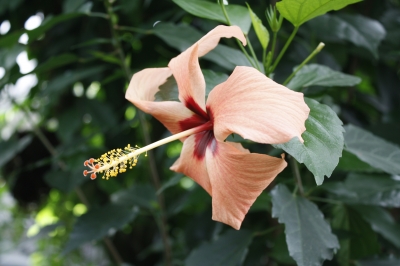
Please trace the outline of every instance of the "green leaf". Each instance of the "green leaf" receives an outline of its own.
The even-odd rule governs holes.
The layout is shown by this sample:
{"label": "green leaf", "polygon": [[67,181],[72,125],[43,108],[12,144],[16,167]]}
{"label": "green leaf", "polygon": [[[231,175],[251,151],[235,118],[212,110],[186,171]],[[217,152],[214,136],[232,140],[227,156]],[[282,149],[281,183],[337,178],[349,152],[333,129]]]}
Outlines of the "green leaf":
{"label": "green leaf", "polygon": [[[213,3],[208,1],[196,0],[172,0],[179,6],[186,11],[191,14],[199,17],[218,21],[223,23],[228,24],[223,12],[219,4]],[[250,28],[251,20],[249,16],[248,11],[244,7],[237,5],[226,5],[225,8],[229,16],[232,25],[236,25],[240,27],[245,34],[247,34]]]}
{"label": "green leaf", "polygon": [[24,149],[30,144],[32,140],[32,136],[28,135],[18,140],[15,138],[11,138],[8,140],[4,142],[0,142],[0,168],[4,165],[18,153]]}
{"label": "green leaf", "polygon": [[119,65],[121,64],[120,60],[116,57],[108,54],[96,51],[91,51],[90,53],[95,57],[100,59],[106,62],[115,64]]}
{"label": "green leaf", "polygon": [[337,10],[341,9],[350,4],[356,3],[362,0],[282,0],[276,4],[277,8],[282,16],[289,21],[296,27],[311,19],[324,14],[328,12],[333,10]]}
{"label": "green leaf", "polygon": [[379,246],[377,239],[377,235],[372,230],[368,223],[356,212],[354,210],[343,205],[335,205],[333,212],[332,227],[339,237],[340,249],[337,256],[340,263],[340,265],[350,265],[349,262],[353,259],[357,259],[372,255],[378,252]]}
{"label": "green leaf", "polygon": [[60,23],[80,16],[85,14],[86,13],[76,12],[74,13],[62,14],[57,16],[51,17],[47,17],[45,21],[38,27],[32,30],[30,30],[26,31],[29,37],[29,42],[31,42],[37,39],[38,38],[47,31],[56,25]]}
{"label": "green leaf", "polygon": [[270,38],[268,30],[265,27],[262,22],[258,17],[252,10],[250,6],[246,3],[248,7],[252,23],[253,27],[260,42],[264,50],[267,48],[269,41]]}
{"label": "green leaf", "polygon": [[48,71],[77,61],[78,57],[76,55],[69,53],[65,53],[67,54],[63,54],[52,57],[45,62],[39,65],[32,71],[29,73],[39,73]]}
{"label": "green leaf", "polygon": [[305,125],[307,130],[301,135],[305,143],[301,143],[297,137],[293,138],[289,142],[282,144],[274,145],[274,147],[283,149],[284,150],[291,155],[299,162],[304,163],[313,174],[318,185],[322,184],[325,176],[330,177],[330,176],[337,165],[342,154],[343,147],[344,143],[342,122],[337,116],[335,112],[328,106],[311,99],[305,98],[305,101],[310,108],[310,113]]}
{"label": "green leaf", "polygon": [[384,209],[380,207],[371,206],[363,205],[355,205],[351,207],[353,207],[371,226],[374,231],[382,235],[385,239],[389,241],[398,248],[400,249],[400,226],[394,219],[389,212]]}
{"label": "green leaf", "polygon": [[308,266],[321,265],[324,260],[332,258],[334,253],[339,249],[339,245],[338,240],[334,234],[332,234],[330,226],[324,219],[323,215],[315,204],[302,197],[294,195],[283,185],[279,184],[271,191],[272,201],[272,217],[278,218],[279,223],[285,223],[285,228],[286,240],[290,254],[299,266]]}
{"label": "green leaf", "polygon": [[360,160],[357,156],[349,152],[345,149],[344,149],[338,165],[336,169],[344,171],[365,172],[381,172],[381,171]]}
{"label": "green leaf", "polygon": [[[182,52],[188,48],[200,39],[204,34],[198,31],[194,28],[184,24],[176,25],[169,23],[158,23],[154,29],[154,34],[160,38],[164,41],[170,46],[175,48]],[[251,64],[242,52],[236,49],[231,48],[225,45],[219,44],[216,48],[201,58],[206,59],[219,65],[223,67],[228,70],[233,70],[237,65],[246,66],[251,66]]]}
{"label": "green leaf", "polygon": [[205,243],[191,252],[185,261],[184,265],[191,266],[201,266],[205,265],[210,266],[232,266],[241,265],[247,253],[247,249],[251,242],[253,237],[251,232],[246,230],[235,231],[230,229],[228,232],[218,238],[217,240],[210,243]]}
{"label": "green leaf", "polygon": [[83,176],[82,171],[80,170],[70,171],[52,170],[48,172],[47,172],[44,177],[45,182],[50,186],[59,190],[66,193],[71,192],[74,188],[78,186],[85,181],[89,179],[88,178]]}
{"label": "green leaf", "polygon": [[[178,97],[179,93],[177,85],[175,78],[172,76],[167,79],[167,82],[160,86],[159,90],[155,96],[156,101],[179,101]],[[229,76],[223,73],[218,73],[211,70],[205,69],[201,69],[205,80],[206,86],[206,98],[211,90],[216,86],[221,83],[226,81]]]}
{"label": "green leaf", "polygon": [[156,193],[153,187],[147,184],[135,184],[128,189],[119,191],[111,195],[111,201],[116,204],[126,205],[130,206],[134,206],[136,205],[143,208],[149,209],[153,209],[157,201],[156,197]]}
{"label": "green leaf", "polygon": [[[310,24],[317,33],[317,37],[327,41],[348,41],[357,46],[365,48],[373,54],[375,58],[378,58],[378,47],[386,35],[385,28],[378,21],[359,15],[350,14],[352,15],[343,14],[336,16],[327,14],[310,22]],[[329,27],[329,31],[325,30]]]}
{"label": "green leaf", "polygon": [[372,175],[351,173],[344,182],[333,182],[322,187],[323,188],[334,194],[343,201],[352,204],[358,204],[373,205],[387,207],[400,207],[400,182],[386,175]]}
{"label": "green leaf", "polygon": [[294,77],[287,85],[287,87],[295,91],[300,91],[302,87],[319,86],[333,87],[338,86],[353,86],[361,82],[360,78],[352,75],[348,75],[331,69],[325,66],[316,64],[308,64],[310,65],[305,65],[302,69],[298,71]]}
{"label": "green leaf", "polygon": [[344,135],[345,138],[346,150],[354,154],[361,160],[367,163],[376,168],[380,169],[385,172],[395,175],[400,175],[400,148],[394,144],[386,141],[372,134],[367,131],[353,125],[348,125],[344,127],[346,131]]}
{"label": "green leaf", "polygon": [[0,47],[7,47],[11,48],[13,46],[17,44],[20,37],[25,31],[23,30],[19,30],[11,33],[6,34],[6,35],[1,37],[0,40]]}
{"label": "green leaf", "polygon": [[375,259],[363,260],[358,262],[357,266],[396,266],[400,265],[400,259],[396,259],[396,258],[391,257],[387,259]]}
{"label": "green leaf", "polygon": [[168,188],[176,185],[179,184],[182,179],[183,175],[178,173],[175,175],[161,186],[160,189],[157,190],[157,195],[161,194],[162,192]]}
{"label": "green leaf", "polygon": [[99,207],[91,209],[89,211],[78,218],[69,237],[67,244],[63,250],[63,254],[69,253],[69,252],[83,244],[90,241],[95,241],[107,236],[111,232],[122,228],[126,224],[132,221],[137,216],[138,212],[137,208],[130,207],[112,203],[103,207]]}

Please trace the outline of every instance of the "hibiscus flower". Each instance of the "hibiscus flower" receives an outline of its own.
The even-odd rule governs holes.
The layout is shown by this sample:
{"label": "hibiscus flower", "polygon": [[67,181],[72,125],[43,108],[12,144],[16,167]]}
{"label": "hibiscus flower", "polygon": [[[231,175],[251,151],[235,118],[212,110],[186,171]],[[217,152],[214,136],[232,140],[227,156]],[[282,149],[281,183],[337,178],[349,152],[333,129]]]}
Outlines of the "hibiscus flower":
{"label": "hibiscus flower", "polygon": [[[301,134],[305,131],[305,122],[310,111],[304,101],[303,94],[292,91],[268,78],[257,70],[251,67],[237,66],[227,80],[217,86],[209,93],[207,101],[205,99],[205,81],[199,65],[199,58],[215,48],[222,37],[228,38],[235,37],[245,45],[246,39],[238,26],[218,26],[178,56],[172,59],[166,68],[156,68],[144,69],[133,76],[126,93],[126,98],[143,111],[155,117],[173,134],[189,132],[179,136],[183,144],[180,158],[171,166],[171,170],[182,173],[191,178],[206,190],[212,196],[212,219],[229,225],[236,229],[240,229],[241,224],[250,207],[261,193],[287,165],[284,159],[256,153],[251,153],[240,144],[225,140],[232,132],[255,142],[273,144],[284,143],[297,136],[302,142]],[[180,102],[176,101],[155,102],[155,94],[172,74],[178,85]]]}

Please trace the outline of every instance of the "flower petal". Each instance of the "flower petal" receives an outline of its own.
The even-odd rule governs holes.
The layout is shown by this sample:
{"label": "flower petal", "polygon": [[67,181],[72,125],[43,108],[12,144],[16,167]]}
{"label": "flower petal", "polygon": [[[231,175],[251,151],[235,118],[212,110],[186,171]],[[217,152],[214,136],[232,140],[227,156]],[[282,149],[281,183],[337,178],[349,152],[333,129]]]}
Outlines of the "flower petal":
{"label": "flower petal", "polygon": [[204,158],[196,158],[195,153],[195,139],[196,135],[190,136],[184,141],[180,157],[170,168],[173,171],[182,173],[191,178],[197,183],[201,186],[211,195],[212,192],[210,183]]}
{"label": "flower petal", "polygon": [[179,90],[179,100],[188,108],[194,112],[204,117],[208,117],[205,111],[205,81],[199,65],[198,57],[200,57],[206,54],[217,46],[222,37],[228,38],[235,37],[239,39],[245,46],[246,40],[240,28],[236,26],[217,26],[193,45],[176,57],[172,59],[168,65],[172,72],[177,82]]}
{"label": "flower petal", "polygon": [[181,103],[172,101],[154,102],[155,95],[159,89],[159,86],[165,83],[168,77],[172,74],[169,68],[148,68],[150,69],[145,69],[137,73],[133,76],[126,92],[125,97],[138,108],[145,112],[150,114],[160,121],[172,134],[178,133],[182,131],[182,128],[179,122],[191,118],[194,114]]}
{"label": "flower petal", "polygon": [[238,143],[216,141],[217,145],[217,151],[207,150],[206,159],[206,165],[212,189],[212,201],[213,215],[211,219],[225,223],[239,230],[242,222],[249,209],[256,199],[261,193],[287,165],[286,160],[273,157],[267,155],[252,153],[245,149]]}
{"label": "flower petal", "polygon": [[241,66],[236,68],[227,81],[218,85],[210,92],[207,102],[207,109],[214,122],[214,132],[216,139],[223,142],[230,133],[236,133],[247,139],[262,143],[268,143],[273,144],[284,143],[296,136],[302,141],[301,134],[306,130],[305,123],[309,113],[309,108],[304,101],[303,94],[292,91],[268,78],[254,68]]}

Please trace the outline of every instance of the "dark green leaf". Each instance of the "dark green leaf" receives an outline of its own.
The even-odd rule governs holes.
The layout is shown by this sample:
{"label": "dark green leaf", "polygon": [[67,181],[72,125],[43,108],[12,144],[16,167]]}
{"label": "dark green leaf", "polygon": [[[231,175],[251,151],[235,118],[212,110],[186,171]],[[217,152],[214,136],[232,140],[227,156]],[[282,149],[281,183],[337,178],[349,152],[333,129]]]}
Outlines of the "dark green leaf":
{"label": "dark green leaf", "polygon": [[[71,192],[74,188],[78,186],[85,181],[89,179],[88,178],[83,176],[83,170],[81,171],[77,169],[74,170],[76,171],[70,171],[52,170],[46,173],[44,177],[44,179],[48,185],[66,193]],[[84,161],[85,158],[80,158]]]}
{"label": "dark green leaf", "polygon": [[337,256],[342,266],[343,265],[349,265],[349,262],[353,259],[357,259],[372,255],[378,252],[379,248],[379,245],[377,241],[377,235],[373,232],[371,228],[357,212],[343,205],[336,205],[333,212],[332,228],[333,228],[339,237],[340,249]]}
{"label": "dark green leaf", "polygon": [[25,31],[23,30],[18,30],[1,37],[0,40],[0,47],[11,47],[17,44],[20,37]]}
{"label": "dark green leaf", "polygon": [[249,11],[253,27],[260,42],[264,50],[267,48],[269,41],[269,33],[267,29],[265,27],[262,22],[254,12],[252,11],[251,7],[247,4]]}
{"label": "dark green leaf", "polygon": [[56,25],[62,22],[75,18],[79,16],[84,15],[84,13],[78,12],[74,13],[63,14],[53,17],[47,17],[45,21],[38,27],[32,30],[26,31],[29,37],[29,42],[31,42],[37,39],[38,38],[47,31]]}
{"label": "dark green leaf", "polygon": [[371,206],[363,205],[354,205],[353,207],[371,226],[374,231],[380,234],[398,248],[400,249],[400,226],[394,219],[389,212],[384,209],[380,207]]}
{"label": "dark green leaf", "polygon": [[100,59],[106,62],[115,64],[119,65],[121,64],[120,60],[116,57],[111,55],[96,51],[92,51],[91,54],[95,57]]}
{"label": "dark green leaf", "polygon": [[390,258],[386,259],[376,259],[364,260],[360,261],[355,265],[360,266],[396,266],[400,265],[400,260],[395,258]]}
{"label": "dark green leaf", "polygon": [[330,226],[324,219],[323,215],[315,204],[302,197],[295,196],[283,185],[279,184],[271,191],[272,199],[272,216],[279,219],[277,220],[285,225],[286,240],[290,254],[299,266],[308,266],[321,265],[324,260],[332,258],[334,253],[339,249],[339,244],[336,236],[332,234]]}
{"label": "dark green leaf", "polygon": [[273,145],[277,148],[281,148],[294,157],[299,163],[304,163],[313,174],[318,185],[322,184],[325,175],[329,177],[337,165],[342,154],[343,146],[344,142],[342,122],[337,116],[335,112],[328,106],[321,104],[314,100],[305,98],[305,101],[311,110],[308,118],[305,123],[306,127],[306,131],[301,135],[305,143],[301,143],[297,137],[293,138],[288,142],[283,144]]}
{"label": "dark green leaf", "polygon": [[177,185],[181,180],[183,176],[182,174],[177,174],[174,176],[162,185],[158,191],[157,190],[157,195],[160,194],[166,189],[173,186]]}
{"label": "dark green leaf", "polygon": [[[156,101],[178,101],[179,99],[178,97],[179,93],[176,81],[173,76],[170,76],[164,84],[160,86],[159,90],[155,96]],[[229,76],[223,73],[218,73],[211,70],[205,69],[201,69],[205,80],[206,86],[206,98],[211,90],[216,86],[221,83],[226,81]]]}
{"label": "dark green leaf", "polygon": [[350,4],[356,3],[362,0],[283,0],[275,4],[277,8],[282,16],[286,19],[290,21],[293,25],[297,27],[309,20],[333,10],[337,10],[341,9]]}
{"label": "dark green leaf", "polygon": [[323,188],[334,194],[347,203],[358,204],[373,205],[387,207],[400,207],[400,182],[385,175],[377,175],[357,174],[351,173],[344,182],[336,182],[324,185]]}
{"label": "dark green leaf", "polygon": [[192,251],[187,258],[184,265],[191,266],[205,266],[203,265],[212,266],[233,266],[240,265],[243,261],[246,255],[248,246],[249,246],[252,240],[252,233],[246,230],[235,231],[230,229],[228,232],[218,238],[217,240],[210,243],[205,243],[200,246]]}
{"label": "dark green leaf", "polygon": [[63,54],[55,56],[49,59],[45,62],[37,66],[31,73],[39,73],[48,71],[58,67],[66,65],[77,61],[78,57],[76,55],[69,53],[65,53],[67,54]]}
{"label": "dark green leaf", "polygon": [[355,76],[349,75],[333,70],[328,67],[322,65],[314,64],[310,64],[304,66],[301,70],[297,72],[293,79],[287,84],[287,87],[298,92],[302,87],[319,86],[333,87],[338,86],[353,86],[361,82],[360,78]]}
{"label": "dark green leaf", "polygon": [[[171,23],[158,23],[154,29],[155,35],[162,39],[169,45],[177,49],[182,52],[188,48],[200,39],[204,34],[198,31],[194,28],[184,24],[179,25],[175,25]],[[206,54],[203,58],[213,62],[229,70],[234,69],[237,65],[246,66],[251,66],[251,64],[248,60],[243,53],[236,49],[231,48],[225,45],[219,44],[215,49]]]}
{"label": "dark green leaf", "polygon": [[361,160],[367,163],[376,168],[380,169],[385,172],[395,175],[400,175],[400,148],[394,144],[386,141],[360,128],[353,125],[348,125],[344,127],[346,131],[344,135],[345,137],[346,150],[354,154]]}
{"label": "dark green leaf", "polygon": [[67,243],[63,251],[64,254],[68,253],[86,242],[98,240],[106,236],[111,232],[122,228],[126,224],[132,221],[136,216],[138,212],[137,208],[134,208],[112,203],[102,207],[92,209],[78,218],[74,226]]}
{"label": "dark green leaf", "polygon": [[156,198],[156,193],[153,187],[147,184],[137,184],[132,186],[128,189],[117,192],[111,195],[111,201],[116,204],[132,206],[136,205],[145,208],[150,209],[154,208],[157,201]]}
{"label": "dark green leaf", "polygon": [[[227,21],[219,4],[213,3],[208,1],[196,0],[173,0],[176,4],[189,13],[196,16],[212,20],[215,20],[223,23],[228,24]],[[244,7],[236,5],[226,5],[225,8],[229,16],[232,25],[236,25],[240,27],[245,34],[247,34],[250,28],[251,20],[247,10]]]}
{"label": "dark green leaf", "polygon": [[357,156],[349,152],[345,149],[344,149],[338,165],[336,169],[344,171],[365,172],[381,172],[381,171],[360,160]]}
{"label": "dark green leaf", "polygon": [[4,142],[0,142],[0,168],[4,165],[18,153],[24,149],[30,144],[32,140],[32,136],[28,135],[18,140],[15,138],[11,138],[8,140]]}
{"label": "dark green leaf", "polygon": [[[386,34],[385,28],[377,21],[360,15],[344,15],[336,16],[327,14],[312,21],[310,23],[313,28],[317,33],[318,37],[328,41],[348,41],[357,46],[362,47],[370,51],[376,59],[378,56],[378,46],[385,36]],[[329,27],[329,31],[325,30]]]}

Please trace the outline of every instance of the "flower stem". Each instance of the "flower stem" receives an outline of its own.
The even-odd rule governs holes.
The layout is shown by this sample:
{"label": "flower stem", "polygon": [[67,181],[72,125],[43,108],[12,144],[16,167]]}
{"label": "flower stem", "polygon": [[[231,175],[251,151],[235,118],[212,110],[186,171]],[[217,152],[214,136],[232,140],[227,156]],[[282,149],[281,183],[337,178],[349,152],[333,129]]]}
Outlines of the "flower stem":
{"label": "flower stem", "polygon": [[282,57],[285,53],[290,44],[295,36],[299,28],[298,26],[296,27],[295,27],[292,33],[282,49],[279,54],[277,58],[272,66],[270,71],[268,72],[271,73],[275,70],[275,69],[279,63]]}
{"label": "flower stem", "polygon": [[294,157],[292,156],[290,156],[290,162],[292,169],[292,171],[296,181],[298,189],[301,195],[304,196],[304,189],[302,183],[302,182],[298,165],[298,163]]}
{"label": "flower stem", "polygon": [[273,32],[273,36],[272,45],[270,52],[271,52],[271,56],[268,57],[267,60],[265,68],[265,72],[268,77],[271,72],[269,68],[271,68],[270,67],[275,54],[275,49],[277,37],[277,32]]}
{"label": "flower stem", "polygon": [[[239,40],[235,38],[236,41],[238,45],[242,51],[245,55],[248,60],[254,68],[256,68],[260,71],[261,71],[258,65],[258,62],[257,65],[255,64],[245,49],[243,45]],[[230,27],[232,24],[229,17],[227,12],[223,3],[223,0],[219,0],[220,5],[224,15],[227,21],[227,23]],[[246,37],[247,41],[249,44],[249,48],[251,45],[248,38],[247,39],[247,34]],[[255,59],[256,63],[257,61],[257,59]],[[258,66],[258,68],[256,67]]]}
{"label": "flower stem", "polygon": [[285,85],[289,83],[290,81],[299,70],[306,64],[317,54],[322,50],[325,45],[324,43],[320,42],[319,44],[313,52],[300,64],[284,82],[283,85]]}
{"label": "flower stem", "polygon": [[257,67],[256,67],[261,73],[261,69],[256,55],[255,54],[254,50],[251,44],[250,40],[247,35],[245,35],[246,37],[246,41],[247,39],[248,46],[253,57],[255,63]]}

